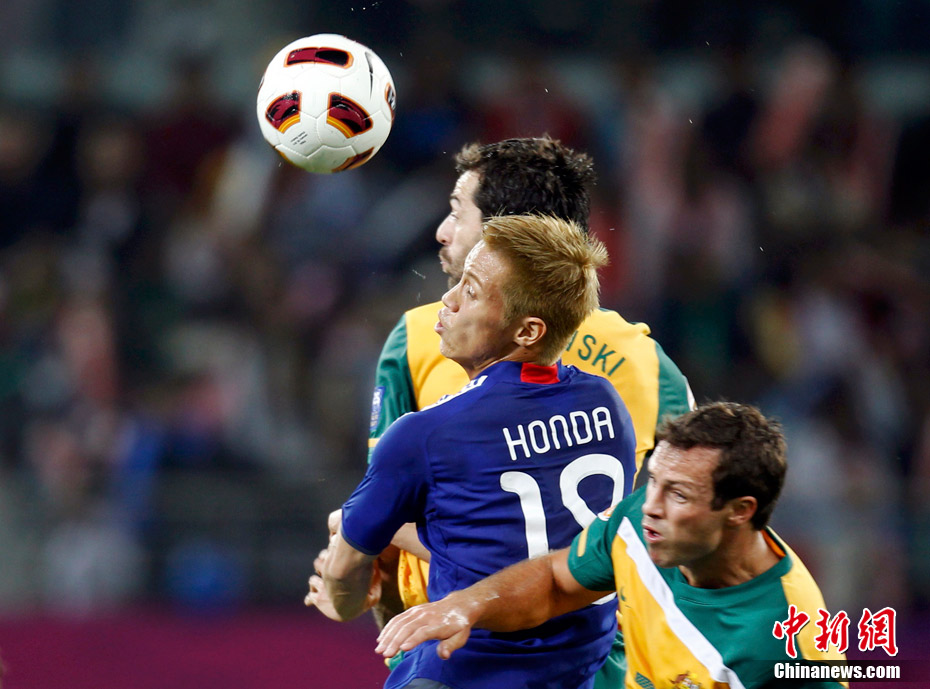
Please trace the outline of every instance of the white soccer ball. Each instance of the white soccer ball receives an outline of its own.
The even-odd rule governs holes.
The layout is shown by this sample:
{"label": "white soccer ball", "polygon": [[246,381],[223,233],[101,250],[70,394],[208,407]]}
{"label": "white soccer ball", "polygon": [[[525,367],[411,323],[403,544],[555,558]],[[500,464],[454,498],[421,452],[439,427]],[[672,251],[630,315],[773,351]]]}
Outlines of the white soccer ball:
{"label": "white soccer ball", "polygon": [[258,90],[257,115],[262,134],[268,143],[289,162],[310,172],[331,173],[358,167],[372,158],[384,144],[391,130],[395,112],[395,88],[390,72],[380,58],[366,46],[340,35],[332,34],[317,34],[294,41],[280,50],[269,63]]}

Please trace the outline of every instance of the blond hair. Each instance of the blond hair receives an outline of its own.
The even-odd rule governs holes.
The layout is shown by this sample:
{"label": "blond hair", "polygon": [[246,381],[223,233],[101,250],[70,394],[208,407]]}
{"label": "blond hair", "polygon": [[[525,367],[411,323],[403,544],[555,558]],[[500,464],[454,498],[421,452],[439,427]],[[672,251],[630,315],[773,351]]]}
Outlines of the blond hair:
{"label": "blond hair", "polygon": [[588,315],[599,306],[597,269],[608,263],[607,250],[600,241],[585,234],[575,223],[547,216],[533,215],[513,215],[490,218],[484,226],[482,239],[489,248],[505,257],[510,267],[511,273],[502,288],[505,316],[508,322],[516,318],[534,316],[543,320],[547,327],[538,363],[551,364],[558,359],[573,334]]}

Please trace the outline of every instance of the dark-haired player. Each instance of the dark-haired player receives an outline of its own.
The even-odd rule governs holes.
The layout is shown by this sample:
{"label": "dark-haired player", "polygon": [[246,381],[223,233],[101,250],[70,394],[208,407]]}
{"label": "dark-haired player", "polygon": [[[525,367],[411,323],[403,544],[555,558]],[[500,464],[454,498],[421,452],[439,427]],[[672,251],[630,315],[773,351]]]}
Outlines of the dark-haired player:
{"label": "dark-haired player", "polygon": [[[590,207],[590,186],[596,179],[591,158],[547,137],[512,139],[486,145],[468,144],[456,156],[457,181],[450,197],[450,212],[437,229],[436,238],[442,246],[438,255],[451,286],[460,279],[465,256],[481,237],[482,220],[493,215],[537,213],[568,220],[587,231]],[[647,324],[626,322],[615,310],[599,309],[590,315],[570,339],[562,357],[563,362],[608,379],[621,395],[632,416],[637,439],[637,468],[653,446],[656,425],[665,417],[685,413],[693,404],[687,380],[652,337]],[[402,414],[422,408],[461,388],[468,381],[461,369],[439,353],[439,337],[433,330],[438,302],[407,310],[387,339],[378,363],[369,448],[373,448],[384,431]],[[425,578],[412,561],[402,561],[401,590],[406,606],[424,602]]]}

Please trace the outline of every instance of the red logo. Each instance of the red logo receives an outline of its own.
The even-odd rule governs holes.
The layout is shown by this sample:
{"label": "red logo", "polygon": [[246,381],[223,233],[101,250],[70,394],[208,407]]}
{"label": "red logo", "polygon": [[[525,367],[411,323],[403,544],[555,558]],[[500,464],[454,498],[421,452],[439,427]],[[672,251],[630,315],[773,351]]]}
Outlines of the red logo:
{"label": "red logo", "polygon": [[354,137],[370,129],[373,125],[370,114],[357,103],[339,93],[330,93],[329,106],[327,117],[327,123],[339,129],[346,138]]}
{"label": "red logo", "polygon": [[[886,607],[873,614],[869,608],[865,608],[857,625],[858,637],[858,647],[860,651],[873,651],[879,648],[884,649],[889,656],[895,656],[898,652],[896,641],[896,611],[892,608]],[[827,610],[819,609],[815,624],[819,632],[814,638],[816,650],[822,653],[828,652],[831,645],[836,647],[840,653],[845,653],[849,643],[849,629],[851,620],[845,611],[841,611],[832,618]],[[809,621],[810,617],[807,613],[797,610],[796,605],[789,605],[788,619],[774,624],[773,636],[778,639],[785,639],[787,655],[795,659],[794,638]]]}
{"label": "red logo", "polygon": [[886,607],[873,614],[868,608],[864,609],[858,624],[859,638],[859,651],[871,651],[877,648],[883,648],[889,656],[895,656],[898,652],[895,637],[895,619],[896,611],[892,608]]}
{"label": "red logo", "polygon": [[773,629],[773,634],[776,639],[785,639],[786,647],[786,653],[789,657],[794,658],[798,657],[794,642],[796,636],[807,623],[810,619],[809,615],[803,611],[799,612],[796,606],[791,604],[788,610],[789,618],[782,622],[776,622]]}
{"label": "red logo", "polygon": [[266,110],[265,116],[271,125],[281,132],[285,131],[291,126],[300,120],[300,112],[301,96],[300,92],[295,91],[290,93],[280,96],[271,103]]}
{"label": "red logo", "polygon": [[300,64],[322,64],[346,68],[350,67],[353,62],[352,54],[344,50],[335,48],[321,47],[306,47],[292,50],[287,56],[285,60],[285,66],[290,66]]}
{"label": "red logo", "polygon": [[850,619],[845,611],[841,611],[831,619],[828,611],[818,608],[818,619],[814,622],[820,632],[815,638],[815,648],[822,653],[828,652],[831,644],[835,646],[840,653],[845,653],[848,647],[849,637],[848,632],[850,623]]}

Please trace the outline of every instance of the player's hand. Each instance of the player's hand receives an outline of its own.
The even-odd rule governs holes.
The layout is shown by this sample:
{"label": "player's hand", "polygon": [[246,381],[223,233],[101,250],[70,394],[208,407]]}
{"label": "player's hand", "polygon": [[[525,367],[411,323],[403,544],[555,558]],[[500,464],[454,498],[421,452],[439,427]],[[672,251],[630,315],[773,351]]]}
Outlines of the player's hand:
{"label": "player's hand", "polygon": [[309,591],[305,598],[304,602],[307,607],[315,607],[321,612],[329,618],[341,622],[341,618],[335,610],[327,592],[322,577],[329,554],[329,548],[322,549],[314,561],[314,568],[315,574],[310,577],[308,581]]}
{"label": "player's hand", "polygon": [[[325,585],[323,577],[330,549],[321,550],[314,562],[314,568],[316,573],[309,578],[308,583],[309,590],[304,600],[306,607],[315,607],[327,617],[336,621],[344,621],[343,617],[336,611]],[[372,564],[372,576],[365,604],[368,609],[378,604],[381,597],[382,588],[380,571],[375,560]]]}
{"label": "player's hand", "polygon": [[307,607],[315,607],[328,618],[337,621],[343,621],[341,617],[336,611],[328,594],[323,579],[318,575],[312,575],[308,580],[309,591],[305,598],[304,602]]}
{"label": "player's hand", "polygon": [[464,608],[455,604],[455,593],[438,602],[419,605],[392,619],[380,633],[375,651],[389,659],[401,651],[407,651],[428,640],[437,639],[440,643],[437,648],[437,654],[443,659],[448,659],[453,652],[463,646],[469,637],[472,624]]}
{"label": "player's hand", "polygon": [[[314,562],[314,572],[319,576],[323,577],[330,551],[329,546],[320,551]],[[330,545],[332,545],[332,536],[330,539]]]}
{"label": "player's hand", "polygon": [[327,520],[330,537],[331,537],[340,531],[342,516],[341,509],[337,509],[330,513]]}
{"label": "player's hand", "polygon": [[[329,596],[322,577],[318,575],[312,575],[308,581],[309,591],[305,598],[304,602],[307,607],[315,607],[328,618],[337,621],[345,621],[343,617],[337,612]],[[379,603],[381,595],[381,581],[376,569],[373,576],[371,585],[366,598],[366,608],[371,608]]]}

